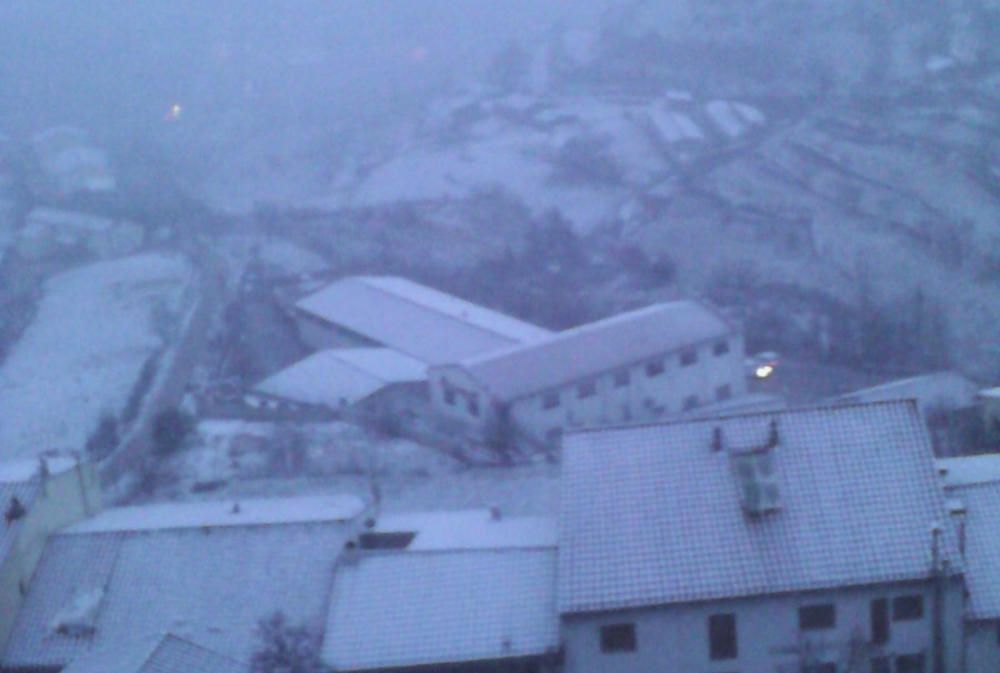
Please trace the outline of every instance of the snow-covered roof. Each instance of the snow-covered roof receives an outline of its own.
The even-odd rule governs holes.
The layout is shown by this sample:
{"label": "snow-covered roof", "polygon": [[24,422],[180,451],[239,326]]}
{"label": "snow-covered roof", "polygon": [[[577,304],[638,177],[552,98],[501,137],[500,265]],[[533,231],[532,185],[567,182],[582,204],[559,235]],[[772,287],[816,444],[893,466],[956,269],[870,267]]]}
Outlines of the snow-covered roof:
{"label": "snow-covered roof", "polygon": [[74,660],[62,673],[249,673],[249,665],[222,655],[173,634],[162,636],[140,638],[128,643],[102,649]]}
{"label": "snow-covered roof", "polygon": [[548,331],[486,308],[399,277],[358,276],[342,279],[299,301],[296,305],[300,310],[430,364],[455,361],[481,353],[517,344],[529,342],[550,335]]}
{"label": "snow-covered roof", "polygon": [[416,359],[389,348],[354,348],[350,349],[331,349],[318,352],[269,377],[255,386],[254,390],[262,394],[307,404],[320,405],[335,408],[360,401],[388,385],[398,383],[418,382],[426,379],[427,365]]}
{"label": "snow-covered roof", "polygon": [[557,541],[556,523],[553,519],[545,517],[520,517],[508,518],[500,514],[497,518],[488,510],[463,510],[430,512],[387,514],[378,518],[372,531],[377,532],[413,532],[417,535],[407,547],[407,551],[431,551],[547,547],[555,546]]}
{"label": "snow-covered roof", "polygon": [[990,482],[966,484],[951,490],[952,495],[958,499],[965,508],[965,578],[969,596],[968,615],[973,619],[1000,619],[1000,538],[997,534],[997,522],[1000,518],[1000,481],[995,480]]}
{"label": "snow-covered roof", "polygon": [[990,388],[979,391],[978,395],[983,398],[996,399],[1000,399],[1000,387]]}
{"label": "snow-covered roof", "polygon": [[[217,519],[207,518],[212,527],[144,527],[133,523],[142,518],[136,511],[128,525],[95,526],[92,533],[78,529],[50,537],[17,617],[2,660],[3,667],[60,667],[88,652],[122,646],[137,639],[170,632],[238,660],[248,661],[256,647],[257,622],[281,610],[292,624],[303,624],[319,633],[326,618],[334,564],[349,535],[351,525],[326,516],[255,516],[255,521],[274,521],[274,525],[214,525]],[[100,598],[92,619],[92,633],[85,637],[57,630],[57,617],[100,588]],[[295,510],[313,511],[306,501]],[[148,517],[155,521],[161,517],[155,511]]]}
{"label": "snow-covered roof", "polygon": [[239,500],[168,503],[123,507],[110,509],[66,529],[65,534],[81,534],[111,532],[133,532],[193,528],[258,526],[303,523],[340,522],[350,520],[363,511],[364,503],[355,495],[335,496],[307,496],[292,498],[268,498]]}
{"label": "snow-covered roof", "polygon": [[950,371],[941,371],[891,381],[871,387],[843,394],[831,400],[837,402],[868,402],[898,400],[911,398],[917,400],[922,409],[938,404],[944,404],[955,407],[971,406],[975,402],[976,388],[975,384],[958,372]]}
{"label": "snow-covered roof", "polygon": [[556,549],[554,523],[544,518],[492,519],[488,510],[394,515],[381,518],[374,530],[380,532],[418,531],[415,540],[404,550],[353,552],[338,563],[322,652],[325,661],[338,670],[361,670],[468,662],[543,655],[557,650],[559,641],[555,596]]}
{"label": "snow-covered roof", "polygon": [[936,461],[938,468],[946,487],[957,487],[989,482],[1000,482],[1000,453],[988,453],[986,454],[974,455],[951,458],[943,458]]}
{"label": "snow-covered roof", "polygon": [[714,311],[695,301],[684,300],[653,305],[558,333],[527,345],[502,350],[465,360],[460,366],[498,398],[509,400],[568,384],[575,381],[666,354],[684,347],[731,334],[734,329]]}
{"label": "snow-covered roof", "polygon": [[[943,524],[942,554],[957,571],[961,562],[924,421],[912,401],[807,409],[571,433],[564,438],[560,514],[559,607],[562,614],[926,578],[932,555],[932,524]],[[778,510],[760,515],[745,514],[731,454],[769,446],[772,420],[775,424],[777,444],[769,449],[778,496]]]}

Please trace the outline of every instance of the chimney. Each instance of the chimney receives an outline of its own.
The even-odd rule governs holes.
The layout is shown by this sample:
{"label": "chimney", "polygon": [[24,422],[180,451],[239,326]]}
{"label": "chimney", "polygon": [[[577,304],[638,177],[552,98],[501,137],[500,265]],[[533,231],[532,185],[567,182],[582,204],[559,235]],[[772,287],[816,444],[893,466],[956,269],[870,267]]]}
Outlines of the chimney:
{"label": "chimney", "polygon": [[772,418],[769,425],[769,431],[767,444],[766,448],[770,449],[778,446],[780,440],[779,436],[777,420]]}
{"label": "chimney", "polygon": [[493,504],[490,508],[490,517],[492,521],[500,521],[502,518],[502,512],[499,506]]}
{"label": "chimney", "polygon": [[720,452],[723,448],[723,432],[721,426],[717,426],[713,428],[712,439],[712,448],[713,452]]}
{"label": "chimney", "polygon": [[234,502],[231,509],[231,514],[239,514],[241,510],[240,506],[238,502]]}

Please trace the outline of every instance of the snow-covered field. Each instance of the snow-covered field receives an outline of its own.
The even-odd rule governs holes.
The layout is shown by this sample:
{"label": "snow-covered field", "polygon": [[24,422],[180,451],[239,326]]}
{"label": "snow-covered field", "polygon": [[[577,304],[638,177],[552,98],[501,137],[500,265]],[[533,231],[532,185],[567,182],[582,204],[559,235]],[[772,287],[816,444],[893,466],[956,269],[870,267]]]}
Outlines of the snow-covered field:
{"label": "snow-covered field", "polygon": [[163,346],[167,322],[176,323],[190,298],[191,271],[182,258],[159,254],[147,254],[76,268],[49,279],[35,319],[0,369],[0,408],[4,411],[0,424],[0,458],[28,457],[49,449],[81,450],[103,413],[120,414],[147,358]]}

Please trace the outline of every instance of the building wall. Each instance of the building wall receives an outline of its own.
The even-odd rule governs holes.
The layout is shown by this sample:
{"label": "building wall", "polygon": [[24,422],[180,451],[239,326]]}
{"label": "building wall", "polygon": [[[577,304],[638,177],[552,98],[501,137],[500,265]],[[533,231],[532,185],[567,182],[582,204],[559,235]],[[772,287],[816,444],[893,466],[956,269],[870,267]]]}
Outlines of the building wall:
{"label": "building wall", "polygon": [[[742,338],[735,333],[725,338],[729,345],[728,353],[715,355],[713,349],[718,339],[696,345],[697,360],[691,365],[681,365],[681,351],[674,351],[604,373],[592,378],[595,388],[593,395],[581,396],[580,385],[584,380],[516,400],[510,404],[510,417],[518,427],[540,440],[551,438],[553,433],[567,429],[650,420],[677,415],[685,411],[685,399],[697,397],[698,407],[717,402],[719,389],[727,385],[730,398],[746,394],[746,381],[743,368],[744,351]],[[460,367],[433,368],[430,374],[432,403],[442,417],[465,423],[473,434],[481,434],[495,411],[496,403],[488,403],[489,394]],[[448,404],[443,396],[445,379],[457,396],[455,404]],[[478,397],[480,412],[478,416],[469,412],[467,397]],[[654,375],[647,373],[647,364],[662,360],[663,371]],[[616,373],[628,370],[628,384],[616,385]],[[547,409],[546,398],[558,394],[559,405]]]}
{"label": "building wall", "polygon": [[305,345],[315,350],[322,350],[332,348],[347,348],[380,346],[380,344],[308,313],[295,309],[295,320],[300,338]]}
{"label": "building wall", "polygon": [[972,673],[981,671],[988,672],[1000,671],[1000,620],[986,621],[966,622],[966,671]]}
{"label": "building wall", "polygon": [[[872,599],[893,597],[920,594],[924,601],[924,616],[914,621],[890,621],[890,641],[879,650],[869,650],[865,656],[926,653],[925,672],[933,672],[932,589],[930,583],[888,585],[690,604],[658,608],[564,617],[562,626],[566,657],[565,673],[622,673],[656,671],[697,671],[723,673],[730,671],[766,671],[798,673],[804,647],[812,647],[819,660],[841,662],[838,671],[843,671],[853,638],[871,639],[870,603]],[[963,590],[961,581],[955,578],[946,584],[943,616],[946,672],[962,671],[962,639]],[[735,614],[738,656],[734,659],[714,660],[710,658],[708,620],[712,614]],[[835,628],[819,631],[799,631],[798,607],[818,603],[832,603],[837,607]],[[602,652],[600,642],[601,625],[635,623],[636,649],[631,652]]]}
{"label": "building wall", "polygon": [[100,511],[102,504],[98,477],[92,465],[86,464],[50,477],[20,523],[20,529],[9,554],[0,567],[0,653],[8,638],[15,618],[22,604],[22,587],[27,587],[49,535],[58,530]]}

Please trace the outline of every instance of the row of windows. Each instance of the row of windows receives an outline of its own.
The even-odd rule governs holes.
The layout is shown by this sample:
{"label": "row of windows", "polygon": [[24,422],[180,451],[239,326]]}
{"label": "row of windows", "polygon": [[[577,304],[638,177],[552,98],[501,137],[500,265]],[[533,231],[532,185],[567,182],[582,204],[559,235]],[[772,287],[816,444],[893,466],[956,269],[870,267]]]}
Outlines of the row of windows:
{"label": "row of windows", "polygon": [[[577,399],[585,399],[596,395],[597,388],[595,379],[579,384],[577,391]],[[558,391],[551,391],[542,396],[542,409],[548,410],[559,407],[561,403],[561,398]],[[718,403],[732,398],[732,388],[728,383],[715,388],[715,399]],[[682,411],[689,411],[701,405],[701,401],[698,395],[688,395],[682,402]]]}
{"label": "row of windows", "polygon": [[[666,368],[665,360],[661,358],[647,362],[644,367],[645,373],[648,378],[653,378],[662,374]],[[582,400],[596,394],[597,384],[595,379],[590,379],[579,384],[577,388],[577,397]],[[629,385],[631,381],[631,372],[627,369],[616,370],[612,376],[614,388],[621,388]],[[698,362],[698,353],[696,348],[689,348],[681,351],[679,358],[680,366],[690,366]],[[543,408],[549,409],[559,405],[558,392],[547,393],[543,398]],[[713,344],[713,354],[719,356],[729,353],[730,349],[728,340],[722,340]]]}
{"label": "row of windows", "polygon": [[[733,613],[710,615],[707,622],[709,650],[709,658],[714,661],[738,658],[738,643],[736,617]],[[600,650],[607,653],[635,651],[638,646],[634,623],[620,623],[600,627]],[[831,629],[836,627],[836,608],[833,603],[800,606],[798,613],[799,630],[806,631]],[[892,621],[916,620],[923,618],[923,597],[918,595],[896,597],[892,601]],[[872,603],[872,643],[878,645],[888,643],[888,627],[889,602],[885,599],[874,599]],[[923,654],[901,655],[896,658],[896,673],[910,673],[923,670]],[[830,671],[836,671],[834,664],[821,664],[816,670],[825,672],[824,666],[834,666]],[[885,658],[884,666],[889,666],[889,659]],[[872,659],[873,672],[877,660]],[[890,671],[889,667],[880,670]]]}

